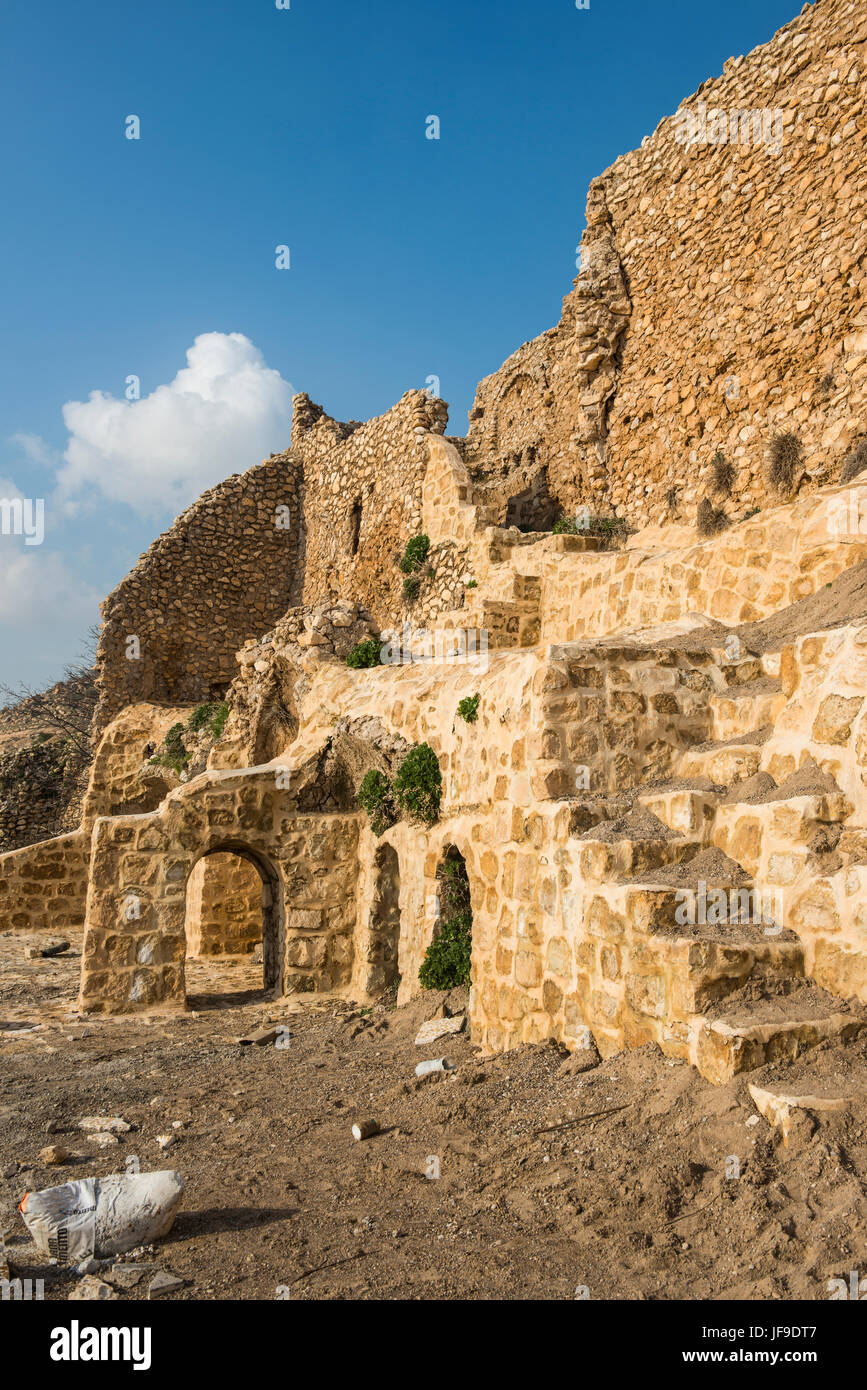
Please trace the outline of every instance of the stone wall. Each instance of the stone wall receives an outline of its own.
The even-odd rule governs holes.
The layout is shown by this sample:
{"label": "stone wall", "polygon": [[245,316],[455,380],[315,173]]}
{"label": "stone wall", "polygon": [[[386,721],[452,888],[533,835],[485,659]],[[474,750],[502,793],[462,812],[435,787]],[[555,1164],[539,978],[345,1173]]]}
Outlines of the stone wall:
{"label": "stone wall", "polygon": [[81,929],[84,924],[89,870],[89,837],[80,830],[0,855],[0,925],[3,929],[44,930],[56,933],[68,929]]}
{"label": "stone wall", "polygon": [[289,453],[276,456],[202,494],[153,545],[102,605],[103,624],[98,653],[100,699],[95,722],[97,736],[125,705],[144,703],[175,705],[221,699],[234,674],[234,654],[243,641],[259,635],[280,618],[290,604],[298,601],[303,580],[303,529],[299,462]]}
{"label": "stone wall", "polygon": [[291,449],[304,460],[305,515],[307,526],[304,598],[309,604],[330,597],[354,600],[365,607],[381,627],[401,615],[403,574],[397,568],[407,541],[422,531],[422,481],[428,461],[424,433],[443,434],[447,417],[446,403],[417,390],[407,392],[388,413],[364,424],[335,422],[304,395],[295,398]]}
{"label": "stone wall", "polygon": [[[867,167],[862,154],[867,112],[867,14],[854,0],[819,0],[748,56],[728,60],[720,77],[706,82],[637,149],[621,157],[590,186],[580,271],[557,326],[524,346],[478,388],[465,449],[468,466],[503,525],[508,499],[525,491],[542,469],[558,505],[569,514],[585,503],[596,513],[615,513],[638,525],[679,517],[693,521],[698,500],[707,495],[734,517],[778,499],[764,478],[767,449],[774,434],[792,431],[802,443],[805,490],[833,476],[852,441],[867,434],[867,238]],[[737,471],[730,498],[713,492],[711,464],[720,451]],[[758,128],[740,116],[758,111]]]}
{"label": "stone wall", "polygon": [[187,957],[249,955],[262,940],[263,910],[262,900],[263,884],[260,875],[250,862],[231,853],[214,853],[199,860],[191,872],[187,887],[186,922]]}

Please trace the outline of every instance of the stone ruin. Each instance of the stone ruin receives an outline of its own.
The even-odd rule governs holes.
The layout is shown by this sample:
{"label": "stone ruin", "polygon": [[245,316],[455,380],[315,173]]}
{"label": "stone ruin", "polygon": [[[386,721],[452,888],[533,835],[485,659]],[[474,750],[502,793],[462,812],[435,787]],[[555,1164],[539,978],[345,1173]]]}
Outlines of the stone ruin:
{"label": "stone ruin", "polygon": [[[470,1021],[473,1040],[489,1051],[554,1037],[574,1049],[593,1037],[602,1055],[652,1042],[716,1080],[862,1029],[867,989],[867,619],[859,568],[867,558],[867,313],[867,13],[851,0],[819,0],[752,54],[735,59],[590,186],[580,268],[558,325],[523,347],[478,387],[466,438],[446,436],[447,404],[413,389],[378,420],[338,423],[303,394],[295,398],[290,447],[205,493],[156,542],[103,605],[91,766],[76,825],[32,843],[32,824],[0,859],[0,919],[7,930],[84,931],[80,1008],[97,1013],[184,1009],[186,956],[243,956],[262,942],[264,987],[277,995],[332,992],[364,1002],[396,987],[399,1003],[413,997],[439,914],[439,867],[448,855],[465,862],[472,906]],[[432,823],[405,814],[377,834],[356,795],[367,771],[391,777],[409,749],[431,747],[442,775],[439,814]],[[783,142],[682,139],[708,113],[778,111]],[[429,537],[427,560],[410,586],[398,565],[408,540]],[[365,639],[387,654],[384,663],[356,670],[345,659]],[[479,695],[476,722],[458,716],[459,701]]]}

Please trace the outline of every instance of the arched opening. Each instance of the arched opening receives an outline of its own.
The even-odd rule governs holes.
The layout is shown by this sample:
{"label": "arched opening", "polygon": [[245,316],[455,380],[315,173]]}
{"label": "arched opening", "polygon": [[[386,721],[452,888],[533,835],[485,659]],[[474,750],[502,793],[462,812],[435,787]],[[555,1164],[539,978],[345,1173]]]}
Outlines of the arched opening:
{"label": "arched opening", "polygon": [[399,860],[396,850],[386,842],[377,849],[374,861],[374,893],[370,917],[370,933],[368,959],[370,965],[369,988],[372,994],[387,990],[399,980],[398,963],[400,932],[400,910],[399,906],[400,884]]}
{"label": "arched opening", "polygon": [[464,856],[453,844],[445,848],[436,872],[436,915],[433,937],[425,955],[419,974],[419,980],[423,988],[438,989],[469,988],[471,983],[472,927],[472,912],[469,880]]}
{"label": "arched opening", "polygon": [[280,985],[282,976],[277,927],[276,882],[270,868],[243,847],[223,846],[206,853],[196,861],[187,881],[185,918],[187,997],[193,1008],[217,1007],[248,1002]]}
{"label": "arched opening", "polygon": [[360,500],[356,500],[353,506],[350,518],[350,531],[349,535],[350,545],[350,552],[353,557],[357,554],[359,546],[362,515],[362,505]]}
{"label": "arched opening", "polygon": [[[548,485],[547,470],[543,465],[526,488],[508,499],[505,523],[507,527],[516,527],[524,533],[551,530],[560,508],[551,496]],[[527,452],[528,461],[533,464],[535,460],[535,450],[531,448]]]}

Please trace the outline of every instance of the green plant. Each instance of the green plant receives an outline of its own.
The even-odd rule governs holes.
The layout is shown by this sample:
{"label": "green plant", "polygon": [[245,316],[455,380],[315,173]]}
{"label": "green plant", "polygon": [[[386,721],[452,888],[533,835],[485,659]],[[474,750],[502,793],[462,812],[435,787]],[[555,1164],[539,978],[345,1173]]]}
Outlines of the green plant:
{"label": "green plant", "polygon": [[228,702],[222,702],[217,708],[210,723],[209,732],[215,741],[220,738],[224,730],[229,714],[229,707]]}
{"label": "green plant", "polygon": [[409,603],[413,603],[418,597],[421,587],[421,577],[416,574],[412,574],[404,579],[402,588],[404,599]]}
{"label": "green plant", "polygon": [[476,723],[478,716],[478,712],[481,694],[477,693],[470,697],[465,697],[460,700],[457,707],[457,714],[468,723]]}
{"label": "green plant", "polygon": [[477,580],[473,579],[466,584],[466,589],[473,589],[478,587]]}
{"label": "green plant", "polygon": [[772,489],[781,494],[787,494],[791,492],[802,466],[802,449],[798,436],[791,432],[782,432],[774,435],[769,447],[767,471],[767,479]]}
{"label": "green plant", "polygon": [[188,718],[187,727],[191,732],[196,733],[205,727],[213,739],[218,739],[222,733],[229,714],[229,707],[227,702],[220,703],[204,703],[195,708]]}
{"label": "green plant", "polygon": [[721,451],[717,451],[712,461],[713,482],[715,490],[724,496],[730,496],[736,477],[736,470],[734,466]]}
{"label": "green plant", "polygon": [[576,521],[572,518],[564,517],[557,520],[552,527],[552,534],[578,534],[578,527]]}
{"label": "green plant", "polygon": [[708,498],[703,498],[697,510],[696,524],[699,534],[703,536],[709,536],[717,534],[729,525],[729,519],[724,511],[715,507]]}
{"label": "green plant", "polygon": [[858,442],[842,464],[840,475],[840,482],[845,483],[850,481],[867,469],[867,436]]}
{"label": "green plant", "polygon": [[370,818],[371,827],[376,835],[380,835],[395,822],[396,816],[394,805],[392,784],[384,774],[376,769],[371,769],[365,775],[358,789],[357,800]]}
{"label": "green plant", "polygon": [[463,858],[448,858],[440,866],[437,873],[440,889],[440,915],[435,936],[428,948],[419,971],[419,982],[425,989],[449,989],[469,985],[471,979],[472,915],[468,876]]}
{"label": "green plant", "polygon": [[397,802],[412,818],[431,824],[435,822],[439,813],[441,794],[441,775],[436,755],[426,742],[413,747],[403,760],[396,775],[394,789]]}
{"label": "green plant", "polygon": [[346,665],[354,669],[371,668],[381,664],[381,652],[380,643],[371,637],[358,642],[346,656]]}
{"label": "green plant", "polygon": [[184,745],[183,738],[185,727],[182,723],[176,723],[169,728],[163,741],[164,752],[160,753],[149,759],[149,763],[170,768],[179,774],[184,771],[190,758],[190,754]]}
{"label": "green plant", "polygon": [[409,574],[421,569],[427,557],[430,547],[430,539],[425,533],[408,540],[404,554],[399,563],[400,570],[405,574]]}

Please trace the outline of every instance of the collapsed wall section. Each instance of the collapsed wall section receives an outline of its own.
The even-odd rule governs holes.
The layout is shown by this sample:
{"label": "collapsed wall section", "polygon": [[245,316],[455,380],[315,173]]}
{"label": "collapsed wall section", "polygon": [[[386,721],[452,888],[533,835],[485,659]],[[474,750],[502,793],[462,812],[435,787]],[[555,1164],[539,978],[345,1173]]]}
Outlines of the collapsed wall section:
{"label": "collapsed wall section", "polygon": [[[478,388],[464,454],[475,479],[484,484],[503,524],[510,497],[528,490],[543,470],[551,495],[567,514],[586,504],[594,512],[614,512],[638,526],[679,516],[692,522],[698,502],[708,494],[736,518],[781,496],[770,489],[765,470],[770,442],[777,434],[793,432],[803,453],[791,486],[810,490],[829,479],[855,440],[867,434],[867,216],[867,174],[862,143],[867,114],[867,14],[851,0],[820,0],[746,57],[733,58],[634,150],[618,159],[590,188],[581,269],[558,326],[525,345]],[[721,453],[735,471],[730,498],[713,494],[715,456]]]}
{"label": "collapsed wall section", "polygon": [[300,465],[290,452],[272,458],[202,494],[153,545],[102,605],[103,627],[98,651],[99,701],[94,728],[98,735],[124,706],[141,703],[177,705],[222,698],[235,673],[235,653],[242,643],[270,628],[300,596],[303,530]]}

